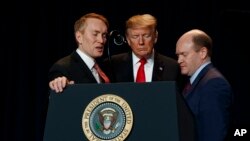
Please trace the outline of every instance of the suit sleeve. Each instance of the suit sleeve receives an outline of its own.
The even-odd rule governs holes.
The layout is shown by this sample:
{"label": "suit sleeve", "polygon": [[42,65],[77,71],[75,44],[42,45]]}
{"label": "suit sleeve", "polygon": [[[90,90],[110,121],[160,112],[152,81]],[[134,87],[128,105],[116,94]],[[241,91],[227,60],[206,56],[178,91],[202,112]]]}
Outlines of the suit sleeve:
{"label": "suit sleeve", "polygon": [[227,133],[229,124],[230,115],[231,95],[232,93],[229,84],[224,79],[220,78],[216,78],[208,81],[203,86],[201,93],[201,97],[199,113],[197,120],[198,120],[198,129],[200,133],[199,137],[201,141],[223,141]]}
{"label": "suit sleeve", "polygon": [[54,64],[49,71],[48,76],[48,80],[50,81],[58,77],[65,76],[66,76],[67,78],[68,74],[65,68],[62,66],[58,64]]}

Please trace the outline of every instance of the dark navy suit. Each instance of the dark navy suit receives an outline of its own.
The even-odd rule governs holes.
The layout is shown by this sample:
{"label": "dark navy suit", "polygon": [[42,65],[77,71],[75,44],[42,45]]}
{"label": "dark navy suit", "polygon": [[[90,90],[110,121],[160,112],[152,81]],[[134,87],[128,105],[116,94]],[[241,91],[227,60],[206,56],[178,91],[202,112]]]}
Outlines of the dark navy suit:
{"label": "dark navy suit", "polygon": [[192,84],[192,87],[186,95],[185,93],[185,98],[195,117],[196,122],[197,126],[198,140],[201,141],[224,141],[228,131],[230,118],[230,110],[232,103],[232,91],[229,83],[217,69],[210,63],[201,70],[197,77]]}
{"label": "dark navy suit", "polygon": [[76,51],[73,52],[73,53],[57,61],[51,68],[49,72],[49,81],[50,81],[58,77],[64,76],[68,78],[69,80],[73,80],[76,83],[97,83],[97,82],[92,73],[85,63],[80,57]]}

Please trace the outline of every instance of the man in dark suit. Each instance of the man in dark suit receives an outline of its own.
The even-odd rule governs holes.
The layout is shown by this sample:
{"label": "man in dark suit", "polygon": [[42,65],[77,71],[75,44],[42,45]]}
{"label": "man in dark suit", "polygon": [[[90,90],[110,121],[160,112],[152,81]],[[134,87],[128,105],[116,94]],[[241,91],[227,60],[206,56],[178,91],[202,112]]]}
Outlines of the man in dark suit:
{"label": "man in dark suit", "polygon": [[[154,54],[154,58],[150,58],[148,62],[152,63],[153,67],[152,68],[151,79],[147,81],[147,74],[146,76],[146,80],[147,82],[156,81],[173,81],[177,80],[178,77],[179,67],[177,63],[174,59],[164,56],[159,53],[158,54],[155,50]],[[136,81],[134,73],[133,65],[132,52],[126,52],[128,53],[124,53],[112,56],[111,64],[112,66],[112,70],[110,71],[114,82],[132,82]]]}
{"label": "man in dark suit", "polygon": [[51,89],[57,92],[62,92],[64,87],[68,84],[81,83],[101,83],[101,78],[99,77],[98,70],[95,66],[96,62],[96,58],[101,57],[103,54],[105,44],[107,40],[107,37],[109,24],[107,20],[104,16],[94,13],[90,13],[83,16],[75,22],[74,28],[75,32],[75,37],[78,44],[78,48],[71,54],[57,61],[51,68],[49,72],[49,85]]}
{"label": "man in dark suit", "polygon": [[[161,81],[178,81],[180,74],[180,70],[177,61],[169,57],[161,55],[154,50],[154,46],[157,41],[158,37],[157,25],[157,21],[155,17],[149,14],[145,14],[141,15],[137,15],[133,16],[126,21],[126,40],[132,51],[125,53],[114,55],[105,63],[112,66],[105,68],[110,68],[110,70],[106,71],[113,82],[137,82],[137,74],[141,64],[140,59],[146,59],[144,66],[145,79],[144,82]],[[194,131],[193,118],[182,96],[178,92],[176,95],[178,114],[178,119],[180,139],[182,141],[194,141]]]}
{"label": "man in dark suit", "polygon": [[228,131],[230,118],[230,108],[232,104],[232,91],[230,85],[223,75],[213,66],[211,62],[212,46],[212,39],[204,32],[198,29],[194,29],[187,32],[182,35],[177,42],[176,47],[176,53],[178,57],[178,62],[181,68],[181,73],[190,77],[191,87],[183,93],[186,100],[195,117],[196,123],[196,129],[198,133],[198,141],[224,141]]}
{"label": "man in dark suit", "polygon": [[112,78],[113,82],[136,82],[137,71],[138,71],[140,64],[140,59],[144,58],[146,61],[145,68],[144,66],[146,78],[145,82],[158,81],[176,81],[180,74],[180,70],[177,61],[172,58],[163,55],[154,50],[154,46],[156,43],[158,38],[157,23],[156,18],[148,14],[143,15],[136,15],[130,18],[126,22],[126,40],[128,44],[132,51],[112,56],[110,60],[104,63],[110,63],[112,67],[108,67],[109,70],[105,71],[110,74],[108,75]]}

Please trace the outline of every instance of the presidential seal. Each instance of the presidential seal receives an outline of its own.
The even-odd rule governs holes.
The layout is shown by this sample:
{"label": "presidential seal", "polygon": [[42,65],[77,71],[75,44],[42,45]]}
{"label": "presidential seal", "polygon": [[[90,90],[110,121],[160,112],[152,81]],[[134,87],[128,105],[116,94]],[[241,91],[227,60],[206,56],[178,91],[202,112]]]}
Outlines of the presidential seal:
{"label": "presidential seal", "polygon": [[93,141],[107,140],[116,141],[122,141],[126,139],[130,132],[132,128],[133,124],[133,114],[131,109],[128,103],[122,98],[116,95],[110,94],[106,94],[98,97],[92,100],[85,109],[82,118],[82,125],[83,131],[88,140]]}

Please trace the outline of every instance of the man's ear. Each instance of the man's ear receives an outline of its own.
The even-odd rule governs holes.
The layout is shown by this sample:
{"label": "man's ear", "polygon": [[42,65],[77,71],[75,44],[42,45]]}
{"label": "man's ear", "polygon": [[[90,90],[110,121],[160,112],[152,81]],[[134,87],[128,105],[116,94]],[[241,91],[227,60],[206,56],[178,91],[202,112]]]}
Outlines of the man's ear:
{"label": "man's ear", "polygon": [[126,42],[130,47],[130,41],[128,37],[126,35]]}
{"label": "man's ear", "polygon": [[155,34],[155,38],[154,43],[157,43],[158,37],[158,31],[156,30]]}
{"label": "man's ear", "polygon": [[82,39],[80,39],[82,35],[82,33],[78,31],[75,33],[75,36],[76,40],[79,44],[81,42],[78,42]]}
{"label": "man's ear", "polygon": [[200,54],[202,59],[205,59],[208,55],[208,51],[206,47],[202,47],[200,50]]}

